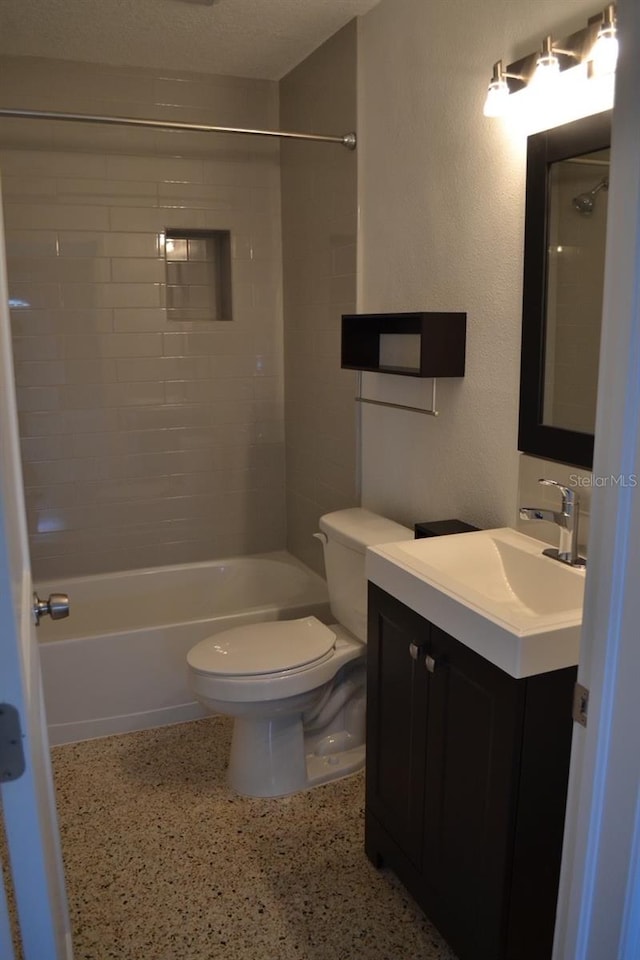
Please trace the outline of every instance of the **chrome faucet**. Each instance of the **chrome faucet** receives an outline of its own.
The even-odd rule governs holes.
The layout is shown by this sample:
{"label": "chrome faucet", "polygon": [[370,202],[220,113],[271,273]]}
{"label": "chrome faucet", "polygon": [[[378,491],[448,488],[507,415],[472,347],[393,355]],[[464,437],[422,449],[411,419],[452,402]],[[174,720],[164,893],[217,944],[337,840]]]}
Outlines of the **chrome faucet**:
{"label": "chrome faucet", "polygon": [[542,554],[572,566],[586,566],[586,560],[578,555],[578,537],[579,503],[578,498],[573,490],[553,480],[543,479],[538,481],[541,485],[557,487],[562,497],[562,503],[560,512],[547,509],[534,507],[521,507],[519,513],[520,519],[537,520],[543,520],[555,523],[560,527],[560,537],[558,549],[550,548],[544,550]]}

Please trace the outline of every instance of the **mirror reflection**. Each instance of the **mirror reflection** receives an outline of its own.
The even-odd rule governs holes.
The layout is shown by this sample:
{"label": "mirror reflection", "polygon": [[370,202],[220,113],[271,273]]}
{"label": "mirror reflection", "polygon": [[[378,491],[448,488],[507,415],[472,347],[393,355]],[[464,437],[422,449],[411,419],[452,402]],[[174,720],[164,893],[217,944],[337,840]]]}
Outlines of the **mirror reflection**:
{"label": "mirror reflection", "polygon": [[567,158],[551,164],[549,170],[546,307],[546,328],[544,364],[543,424],[588,434],[594,433],[602,307],[610,152],[608,148],[585,155]]}

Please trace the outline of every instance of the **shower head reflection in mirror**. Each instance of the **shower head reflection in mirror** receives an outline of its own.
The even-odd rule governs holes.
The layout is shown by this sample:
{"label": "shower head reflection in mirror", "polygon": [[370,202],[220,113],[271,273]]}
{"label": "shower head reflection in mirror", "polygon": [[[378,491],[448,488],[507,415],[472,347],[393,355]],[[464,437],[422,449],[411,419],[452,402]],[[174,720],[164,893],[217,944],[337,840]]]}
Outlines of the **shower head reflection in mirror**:
{"label": "shower head reflection in mirror", "polygon": [[590,191],[581,193],[572,199],[572,203],[575,209],[580,213],[584,215],[588,215],[592,214],[594,209],[596,195],[603,189],[608,190],[609,186],[609,182],[608,177],[603,177]]}

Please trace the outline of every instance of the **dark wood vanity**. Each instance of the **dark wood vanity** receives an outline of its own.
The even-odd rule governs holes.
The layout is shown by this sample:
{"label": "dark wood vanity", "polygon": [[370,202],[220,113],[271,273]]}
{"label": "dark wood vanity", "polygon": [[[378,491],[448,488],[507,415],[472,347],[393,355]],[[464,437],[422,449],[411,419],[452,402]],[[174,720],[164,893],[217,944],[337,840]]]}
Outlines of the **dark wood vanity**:
{"label": "dark wood vanity", "polygon": [[572,667],[516,680],[370,582],[369,587],[366,818],[365,848],[373,864],[392,868],[461,960],[546,960],[551,957],[564,821],[572,730],[571,707],[576,668]]}

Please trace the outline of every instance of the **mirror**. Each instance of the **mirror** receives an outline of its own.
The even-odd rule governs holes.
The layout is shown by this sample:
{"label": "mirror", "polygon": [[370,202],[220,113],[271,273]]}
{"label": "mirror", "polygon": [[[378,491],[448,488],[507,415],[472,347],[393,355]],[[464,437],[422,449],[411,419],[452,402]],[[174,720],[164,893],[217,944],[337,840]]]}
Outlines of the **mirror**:
{"label": "mirror", "polygon": [[608,111],[528,137],[520,396],[519,449],[529,454],[590,469],[592,465],[604,269],[611,115]]}

